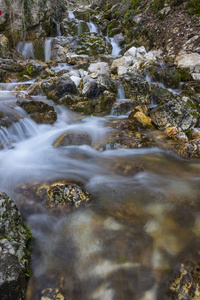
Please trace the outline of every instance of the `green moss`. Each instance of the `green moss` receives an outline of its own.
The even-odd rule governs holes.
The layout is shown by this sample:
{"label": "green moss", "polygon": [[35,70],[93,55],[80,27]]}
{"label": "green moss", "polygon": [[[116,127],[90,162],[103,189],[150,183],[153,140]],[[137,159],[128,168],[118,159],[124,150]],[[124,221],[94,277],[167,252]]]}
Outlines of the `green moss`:
{"label": "green moss", "polygon": [[196,109],[196,107],[194,103],[192,103],[189,99],[186,103],[188,106],[194,109]]}
{"label": "green moss", "polygon": [[190,141],[192,138],[192,134],[191,130],[187,130],[185,133],[187,136]]}
{"label": "green moss", "polygon": [[193,14],[197,16],[200,16],[200,1],[198,0],[188,0],[188,7],[189,13]]}
{"label": "green moss", "polygon": [[132,9],[134,10],[138,8],[141,2],[141,0],[132,0]]}
{"label": "green moss", "polygon": [[164,8],[165,0],[154,0],[151,5],[151,10],[152,8],[153,12],[157,13],[158,11]]}
{"label": "green moss", "polygon": [[191,112],[190,111],[190,115],[197,119],[198,117],[198,113],[195,111]]}
{"label": "green moss", "polygon": [[182,82],[191,81],[192,79],[190,72],[190,70],[188,69],[179,69],[178,72],[180,73],[181,79]]}

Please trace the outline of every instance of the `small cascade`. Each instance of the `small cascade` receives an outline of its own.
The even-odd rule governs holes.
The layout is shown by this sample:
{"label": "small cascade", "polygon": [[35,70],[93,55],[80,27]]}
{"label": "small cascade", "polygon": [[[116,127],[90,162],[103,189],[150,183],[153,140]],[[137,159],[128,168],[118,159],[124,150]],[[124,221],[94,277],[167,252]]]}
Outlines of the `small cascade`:
{"label": "small cascade", "polygon": [[61,71],[71,71],[73,68],[73,66],[68,64],[69,63],[58,63],[57,66],[53,66],[51,69],[53,70],[57,73]]}
{"label": "small cascade", "polygon": [[57,31],[57,36],[61,36],[62,35],[61,32],[61,23],[57,23],[56,25]]}
{"label": "small cascade", "polygon": [[17,51],[23,55],[28,58],[34,59],[35,58],[34,55],[33,43],[31,42],[19,42],[16,48]]}
{"label": "small cascade", "polygon": [[11,91],[15,90],[16,86],[25,85],[30,85],[35,81],[33,80],[27,80],[29,81],[20,82],[4,83],[0,83],[0,90],[3,91]]}
{"label": "small cascade", "polygon": [[124,100],[125,98],[124,88],[122,84],[120,83],[118,87],[117,98],[117,100]]}
{"label": "small cascade", "polygon": [[78,36],[82,35],[83,33],[82,23],[80,20],[77,27],[78,32]]}
{"label": "small cascade", "polygon": [[[164,89],[165,89],[174,94],[175,95],[180,95],[181,93],[181,88],[177,89],[175,89],[167,88],[163,83],[159,82],[153,82],[151,79],[150,75],[147,74],[145,78],[148,83],[152,86],[154,87],[158,87]],[[153,96],[152,96],[150,105],[148,106],[151,107],[156,107],[158,104],[155,100]]]}
{"label": "small cascade", "polygon": [[13,125],[9,128],[1,127],[0,134],[0,146],[4,148],[12,148],[14,143],[22,141],[35,135],[36,135],[37,131],[37,126],[33,120],[24,118],[25,119],[20,119],[19,122],[13,123]]}
{"label": "small cascade", "polygon": [[95,33],[99,33],[99,31],[95,24],[91,21],[89,22],[87,22],[87,23],[90,33],[94,32]]}
{"label": "small cascade", "polygon": [[47,61],[51,59],[51,38],[49,38],[45,40],[45,61]]}
{"label": "small cascade", "polygon": [[71,19],[75,19],[75,16],[73,12],[72,11],[68,11],[68,18]]}
{"label": "small cascade", "polygon": [[119,45],[120,44],[116,42],[114,38],[110,38],[110,43],[112,46],[112,53],[110,54],[115,55],[119,55],[121,51],[121,49]]}

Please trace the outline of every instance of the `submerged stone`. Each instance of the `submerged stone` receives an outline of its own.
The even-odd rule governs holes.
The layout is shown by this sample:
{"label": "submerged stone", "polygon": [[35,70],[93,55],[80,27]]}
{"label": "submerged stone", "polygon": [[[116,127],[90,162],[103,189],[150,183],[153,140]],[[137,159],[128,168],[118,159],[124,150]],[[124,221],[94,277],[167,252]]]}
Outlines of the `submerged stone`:
{"label": "submerged stone", "polygon": [[78,132],[68,131],[57,138],[53,145],[55,148],[63,146],[76,145],[91,145],[91,137],[85,132]]}
{"label": "submerged stone", "polygon": [[26,185],[18,186],[17,189],[18,192],[38,201],[42,201],[50,210],[55,211],[60,211],[65,210],[69,211],[80,207],[89,205],[92,198],[91,194],[84,189],[81,184],[79,184],[66,180],[61,181],[57,181],[52,183],[38,183],[30,185]]}

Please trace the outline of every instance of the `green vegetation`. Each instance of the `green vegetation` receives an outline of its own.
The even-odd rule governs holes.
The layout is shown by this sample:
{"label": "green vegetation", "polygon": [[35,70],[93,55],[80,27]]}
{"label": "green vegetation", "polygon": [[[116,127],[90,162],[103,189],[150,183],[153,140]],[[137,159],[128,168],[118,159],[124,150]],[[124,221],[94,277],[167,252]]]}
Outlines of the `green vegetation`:
{"label": "green vegetation", "polygon": [[200,1],[198,0],[188,0],[188,9],[190,13],[196,15],[196,16],[200,16]]}

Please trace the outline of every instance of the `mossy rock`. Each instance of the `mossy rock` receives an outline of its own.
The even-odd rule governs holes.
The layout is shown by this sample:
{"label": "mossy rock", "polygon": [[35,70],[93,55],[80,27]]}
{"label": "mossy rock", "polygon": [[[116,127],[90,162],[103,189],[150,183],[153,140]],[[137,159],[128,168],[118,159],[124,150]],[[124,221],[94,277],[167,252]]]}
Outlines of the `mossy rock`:
{"label": "mossy rock", "polygon": [[134,100],[140,102],[146,103],[150,103],[150,89],[149,85],[146,81],[142,75],[136,75],[131,73],[124,76],[123,75],[122,81],[124,88],[125,94],[125,98],[128,99]]}
{"label": "mossy rock", "polygon": [[36,40],[33,44],[34,51],[34,55],[37,60],[39,60],[44,61],[45,59],[45,50],[44,41],[42,40]]}
{"label": "mossy rock", "polygon": [[100,54],[111,54],[112,50],[112,48],[111,44],[107,42],[106,38],[96,33],[85,33],[81,35],[75,52],[78,54],[84,54],[88,55],[93,56]]}
{"label": "mossy rock", "polygon": [[29,114],[30,118],[34,120],[36,123],[43,124],[53,124],[57,119],[57,114],[54,110],[53,106],[51,106],[45,103],[40,101],[28,100],[21,100],[21,99],[17,101],[17,104],[21,107]]}
{"label": "mossy rock", "polygon": [[91,9],[90,11],[84,10],[75,10],[74,12],[73,10],[74,16],[75,14],[76,19],[86,21],[84,22],[89,22],[92,11],[93,12]]}
{"label": "mossy rock", "polygon": [[182,77],[181,73],[174,67],[170,67],[172,68],[157,66],[153,65],[148,68],[147,69],[150,74],[152,81],[157,82],[163,83],[167,88],[176,89],[179,87]]}

